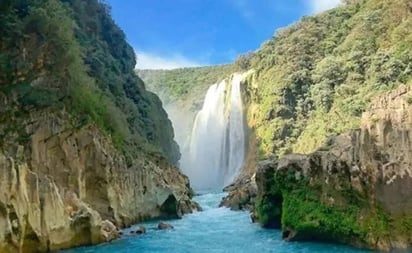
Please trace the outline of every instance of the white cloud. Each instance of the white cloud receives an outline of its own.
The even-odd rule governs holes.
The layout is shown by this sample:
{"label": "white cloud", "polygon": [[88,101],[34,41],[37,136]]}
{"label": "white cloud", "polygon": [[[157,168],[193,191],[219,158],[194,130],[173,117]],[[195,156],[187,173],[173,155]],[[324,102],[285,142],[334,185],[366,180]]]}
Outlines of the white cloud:
{"label": "white cloud", "polygon": [[149,52],[136,51],[137,59],[136,69],[173,69],[187,67],[193,67],[205,65],[195,61],[187,58],[180,54],[174,54],[170,56],[161,56],[156,54],[148,53]]}
{"label": "white cloud", "polygon": [[337,6],[342,3],[342,0],[309,0],[309,5],[311,13],[319,13],[329,9],[331,9]]}

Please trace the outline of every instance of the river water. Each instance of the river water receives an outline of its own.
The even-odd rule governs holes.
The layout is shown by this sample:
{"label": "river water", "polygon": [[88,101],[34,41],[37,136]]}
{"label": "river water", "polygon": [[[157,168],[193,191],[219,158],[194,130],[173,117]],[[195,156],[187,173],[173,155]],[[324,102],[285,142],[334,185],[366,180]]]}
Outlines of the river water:
{"label": "river water", "polygon": [[142,224],[147,228],[147,234],[140,236],[130,235],[130,230],[135,228],[126,229],[122,238],[113,242],[96,246],[86,247],[63,251],[61,253],[164,253],[247,253],[263,253],[267,252],[286,253],[294,252],[301,253],[307,253],[311,252],[322,253],[330,252],[337,253],[354,253],[369,252],[339,245],[314,243],[303,243],[297,242],[289,243],[281,241],[281,232],[278,230],[270,230],[262,229],[259,225],[251,223],[248,212],[232,211],[226,208],[218,208],[218,203],[225,194],[219,193],[210,193],[194,197],[195,199],[202,207],[204,211],[184,216],[183,219],[166,221],[174,226],[174,230],[156,230],[157,225],[157,221],[146,222]]}

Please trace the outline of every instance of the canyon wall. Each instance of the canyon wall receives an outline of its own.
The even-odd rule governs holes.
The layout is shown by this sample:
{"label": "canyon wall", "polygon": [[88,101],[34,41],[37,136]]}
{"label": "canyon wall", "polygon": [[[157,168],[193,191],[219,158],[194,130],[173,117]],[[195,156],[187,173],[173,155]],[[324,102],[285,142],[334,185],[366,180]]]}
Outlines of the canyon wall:
{"label": "canyon wall", "polygon": [[124,156],[115,150],[109,138],[105,137],[95,125],[89,125],[78,128],[72,125],[70,116],[61,112],[40,111],[32,113],[24,120],[19,122],[24,128],[28,139],[27,145],[16,145],[12,139],[5,138],[0,154],[1,177],[0,182],[0,223],[2,224],[0,232],[0,252],[40,252],[82,245],[93,244],[114,239],[118,236],[118,229],[146,219],[157,217],[180,217],[198,207],[190,199],[192,194],[187,177],[183,175],[162,156],[149,156],[143,153],[132,161],[131,165],[127,164]]}
{"label": "canyon wall", "polygon": [[282,229],[284,240],[309,240],[334,241],[372,249],[387,250],[409,248],[412,244],[412,176],[411,141],[412,109],[411,100],[412,94],[410,86],[402,85],[397,89],[378,97],[372,102],[371,109],[363,114],[361,128],[328,139],[325,145],[312,154],[306,155],[287,155],[279,160],[265,161],[260,163],[256,177],[258,188],[258,202],[256,208],[258,218],[264,226]]}
{"label": "canyon wall", "polygon": [[180,157],[179,149],[175,141],[172,125],[157,96],[146,90],[143,82],[134,72],[136,61],[134,49],[126,43],[126,37],[110,16],[110,7],[102,1],[64,0],[50,0],[40,1],[29,0],[25,1],[0,1],[0,148],[0,252],[11,253],[42,252],[109,241],[118,237],[120,228],[151,218],[172,217],[177,218],[199,207],[191,200],[192,194],[188,179],[175,166]]}

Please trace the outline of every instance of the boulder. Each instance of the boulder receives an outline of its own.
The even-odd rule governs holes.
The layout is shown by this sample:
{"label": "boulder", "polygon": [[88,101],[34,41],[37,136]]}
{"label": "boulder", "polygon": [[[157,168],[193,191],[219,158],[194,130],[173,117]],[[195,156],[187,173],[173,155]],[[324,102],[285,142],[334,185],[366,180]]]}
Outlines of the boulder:
{"label": "boulder", "polygon": [[139,228],[135,231],[133,232],[136,233],[138,235],[145,234],[146,232],[146,228],[143,226],[139,226]]}
{"label": "boulder", "polygon": [[107,242],[111,241],[120,237],[120,234],[117,228],[112,222],[108,220],[104,220],[101,224],[101,232],[103,236],[105,241]]}
{"label": "boulder", "polygon": [[245,176],[236,181],[236,182],[223,190],[228,191],[228,195],[221,200],[219,207],[224,206],[236,211],[239,210],[252,210],[253,208],[254,200],[256,196],[257,188],[254,180],[254,176],[251,178]]}
{"label": "boulder", "polygon": [[170,224],[162,222],[161,221],[158,225],[158,229],[161,230],[167,230],[175,228]]}

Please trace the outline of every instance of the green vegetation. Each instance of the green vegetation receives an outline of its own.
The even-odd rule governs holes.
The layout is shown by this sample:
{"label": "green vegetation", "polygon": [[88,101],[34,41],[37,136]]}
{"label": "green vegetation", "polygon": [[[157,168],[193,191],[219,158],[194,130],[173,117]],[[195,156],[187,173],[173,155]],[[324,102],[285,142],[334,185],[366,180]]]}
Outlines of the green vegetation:
{"label": "green vegetation", "polygon": [[280,192],[275,193],[271,193],[264,196],[257,201],[256,206],[256,210],[260,223],[265,227],[279,229],[281,228],[282,206],[282,196]]}
{"label": "green vegetation", "polygon": [[290,227],[306,236],[318,237],[318,239],[339,241],[339,239],[356,238],[364,238],[366,233],[357,221],[358,221],[358,212],[360,211],[359,207],[355,205],[351,205],[344,207],[333,207],[325,205],[313,198],[311,198],[311,194],[300,191],[293,191],[286,194],[283,206],[282,221],[285,227]]}
{"label": "green vegetation", "polygon": [[[0,85],[0,93],[10,98],[17,98],[12,100],[14,111],[27,112],[47,107],[60,110],[64,108],[77,118],[79,124],[95,123],[106,133],[111,136],[117,148],[121,150],[129,157],[134,156],[139,152],[161,153],[174,163],[179,159],[178,145],[174,142],[171,124],[161,106],[160,100],[153,94],[145,90],[144,83],[134,74],[135,58],[134,51],[126,42],[124,34],[110,17],[110,7],[98,0],[83,1],[79,0],[5,0],[0,2]],[[2,117],[11,117],[4,113]]]}
{"label": "green vegetation", "polygon": [[252,98],[258,106],[254,118],[257,135],[260,139],[261,158],[274,154],[278,156],[291,152],[309,153],[319,147],[328,136],[359,127],[361,113],[366,110],[372,98],[378,94],[391,89],[402,83],[411,83],[412,75],[412,18],[409,1],[405,0],[386,1],[382,0],[352,0],[343,6],[312,17],[304,17],[300,22],[277,32],[276,36],[263,44],[261,48],[251,56],[242,58],[242,62],[248,59],[250,63],[242,63],[256,70],[254,81],[259,87]]}
{"label": "green vegetation", "polygon": [[367,201],[368,196],[344,185],[345,180],[339,180],[338,187],[334,187],[323,183],[324,176],[320,175],[311,178],[310,184],[306,178],[297,179],[293,170],[289,172],[278,171],[274,173],[272,183],[263,196],[257,202],[256,209],[260,222],[265,226],[273,224],[279,224],[283,230],[293,232],[295,237],[292,239],[330,241],[370,247],[379,240],[386,241],[389,237],[389,233],[402,235],[409,234],[398,231],[406,229],[409,223],[407,219],[391,220],[381,208]]}
{"label": "green vegetation", "polygon": [[264,43],[258,51],[242,55],[231,65],[200,68],[188,68],[169,71],[165,70],[158,71],[142,70],[137,72],[144,79],[150,89],[159,92],[166,102],[184,100],[200,101],[210,84],[226,78],[231,72],[255,69],[254,75],[249,81],[249,100],[254,110],[248,114],[250,126],[255,128],[259,143],[261,159],[293,152],[310,153],[320,146],[328,136],[335,135],[360,126],[360,117],[375,96],[391,89],[402,83],[412,84],[412,22],[411,8],[408,0],[351,0],[342,6],[315,16],[305,17],[299,22],[277,32],[273,38]]}
{"label": "green vegetation", "polygon": [[313,238],[319,240],[341,242],[341,243],[358,244],[363,246],[370,245],[370,241],[385,240],[389,237],[389,221],[385,212],[376,207],[369,207],[362,205],[362,202],[355,202],[342,206],[329,205],[321,202],[315,197],[309,188],[302,188],[289,192],[285,193],[282,205],[282,224],[284,228],[291,228],[299,234],[296,236],[304,240]]}
{"label": "green vegetation", "polygon": [[161,96],[166,104],[170,102],[192,100],[201,101],[210,85],[219,82],[231,74],[235,69],[233,65],[218,65],[220,66],[215,66],[191,68],[186,68],[171,70],[137,70],[138,75],[143,79],[150,90],[158,92]]}

